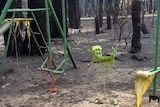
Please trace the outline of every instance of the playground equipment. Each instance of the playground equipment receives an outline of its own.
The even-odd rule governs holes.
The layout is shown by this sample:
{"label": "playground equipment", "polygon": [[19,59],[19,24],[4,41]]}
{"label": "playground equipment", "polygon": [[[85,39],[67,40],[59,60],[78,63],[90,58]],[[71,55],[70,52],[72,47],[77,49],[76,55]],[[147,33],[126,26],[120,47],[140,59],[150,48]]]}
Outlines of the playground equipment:
{"label": "playground equipment", "polygon": [[[5,28],[1,33],[2,33],[9,28],[10,28],[8,37],[7,44],[5,48],[5,52],[3,61],[2,66],[0,72],[0,79],[2,76],[3,72],[7,54],[9,43],[11,36],[12,31],[16,30],[17,27],[21,21],[23,22],[27,29],[27,35],[29,40],[30,40],[30,36],[33,36],[34,39],[37,45],[39,46],[39,44],[37,42],[36,37],[35,39],[33,32],[31,27],[30,29],[30,21],[35,21],[42,38],[44,42],[46,47],[47,47],[48,55],[45,59],[43,55],[42,56],[44,60],[44,61],[41,66],[38,70],[48,72],[52,80],[52,85],[53,85],[50,91],[56,91],[55,82],[56,82],[54,77],[53,74],[59,74],[64,73],[66,69],[67,53],[68,53],[74,67],[75,68],[77,68],[72,54],[66,39],[66,25],[65,8],[65,4],[64,0],[62,0],[62,13],[63,27],[61,26],[56,14],[53,6],[51,1],[49,0],[44,0],[45,7],[44,8],[28,9],[29,8],[23,9],[9,9],[13,1],[14,0],[7,0],[7,2],[1,14],[0,19],[0,24],[1,28],[4,28],[4,27],[1,26],[5,26]],[[52,54],[53,53],[52,48],[51,37],[50,30],[49,13],[51,13],[53,17],[53,19],[61,35],[63,41],[64,53],[64,57],[62,61],[59,65],[60,66],[56,67],[55,66]],[[34,12],[38,12],[39,11],[45,11],[46,17],[46,25],[48,37],[48,44],[45,40],[43,34],[41,30],[34,14]],[[32,18],[26,18],[26,17],[23,13],[24,17],[25,18],[15,18],[15,14],[19,12],[22,12],[20,13],[27,12],[31,12],[32,16]],[[5,17],[8,12],[12,12],[13,13],[12,18],[8,19],[5,19]],[[55,69],[52,69],[51,66],[54,65]],[[29,44],[30,44],[28,41],[28,47],[30,47]]]}
{"label": "playground equipment", "polygon": [[[112,53],[110,55],[104,56],[102,50],[102,46],[100,45],[96,45],[92,46],[92,59],[94,63],[100,63],[100,66],[96,67],[96,69],[97,67],[99,72],[99,70],[102,71],[104,74],[103,94],[105,99],[107,96],[107,88],[106,84],[107,86],[106,80],[107,82],[108,77],[105,76],[108,75],[110,77],[112,73],[114,65],[115,65],[115,59],[117,51],[117,48],[113,47],[112,48]],[[101,101],[98,99],[97,100],[96,98],[95,103],[99,104],[98,103],[100,104]],[[113,102],[116,106],[117,102],[116,100],[115,100]]]}
{"label": "playground equipment", "polygon": [[92,46],[92,52],[93,62],[99,62],[112,61],[114,59],[115,59],[116,54],[117,52],[117,48],[112,47],[112,54],[109,56],[103,56],[102,53],[102,47],[99,45],[94,45],[96,46]]}
{"label": "playground equipment", "polygon": [[158,67],[158,58],[159,42],[159,35],[160,31],[159,33],[160,29],[159,31],[160,27],[160,0],[158,0],[158,6],[157,4],[158,8],[157,16],[156,35],[156,40],[155,49],[154,64],[154,68],[150,70],[146,71],[137,71],[136,74],[136,81],[135,85],[136,95],[136,103],[137,107],[142,107],[142,98],[145,93],[148,89],[150,85],[152,82],[153,80],[153,95],[150,95],[149,98],[149,103],[152,100],[158,100],[159,103],[160,97],[156,95],[157,81],[157,74],[159,73],[160,69],[160,67]]}

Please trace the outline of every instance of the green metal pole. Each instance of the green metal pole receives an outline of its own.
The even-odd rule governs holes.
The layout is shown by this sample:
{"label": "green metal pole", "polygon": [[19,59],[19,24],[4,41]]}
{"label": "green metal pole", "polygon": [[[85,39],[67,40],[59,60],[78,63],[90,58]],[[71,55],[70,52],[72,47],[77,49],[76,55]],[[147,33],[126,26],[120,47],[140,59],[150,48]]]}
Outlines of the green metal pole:
{"label": "green metal pole", "polygon": [[45,10],[46,14],[46,22],[47,30],[48,38],[48,42],[49,50],[48,48],[49,54],[50,56],[52,54],[51,43],[51,37],[50,30],[49,17],[48,4],[47,0],[45,0],[45,4],[46,12]]}
{"label": "green metal pole", "polygon": [[4,21],[4,17],[5,18],[9,8],[10,8],[11,4],[12,4],[13,0],[7,0],[5,7],[4,7],[0,17],[0,25],[2,25],[2,22]]}
{"label": "green metal pole", "polygon": [[[49,7],[51,11],[53,18],[54,21],[63,39],[64,39],[63,34],[64,36],[64,33],[61,26],[59,21],[57,17],[54,9],[52,4],[50,0],[48,0]],[[75,68],[77,68],[72,54],[69,47],[68,43],[66,41],[67,50],[73,64]],[[64,10],[64,12],[65,12],[65,11]]]}
{"label": "green metal pole", "polygon": [[39,8],[33,9],[26,8],[24,9],[8,9],[8,12],[30,12],[41,11],[45,11],[47,9],[43,8]]}
{"label": "green metal pole", "polygon": [[63,33],[64,31],[63,35],[64,34],[63,36],[64,40],[63,38],[64,46],[64,60],[65,60],[63,68],[64,68],[65,71],[66,68],[66,64],[67,52],[66,53],[67,49],[66,51],[67,47],[66,44],[67,46],[66,35],[66,20],[65,7],[65,1],[63,0],[61,0],[62,4],[62,14],[63,28]]}
{"label": "green metal pole", "polygon": [[[158,8],[157,19],[157,23],[156,27],[157,25],[156,32],[156,45],[155,43],[156,47],[155,45],[155,51],[154,64],[154,71],[157,70],[157,65],[158,67],[157,63],[158,65],[158,56],[159,42],[159,35],[160,31],[159,33],[160,25],[160,0],[158,0],[158,6],[157,4]],[[156,95],[156,90],[157,76],[157,72],[154,78],[153,89],[153,95]]]}

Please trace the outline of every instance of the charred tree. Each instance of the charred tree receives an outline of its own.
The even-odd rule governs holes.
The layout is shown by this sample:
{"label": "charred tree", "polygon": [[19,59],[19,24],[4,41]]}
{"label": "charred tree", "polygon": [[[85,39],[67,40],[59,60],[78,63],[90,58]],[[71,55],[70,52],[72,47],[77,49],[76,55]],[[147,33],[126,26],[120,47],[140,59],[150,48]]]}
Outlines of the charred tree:
{"label": "charred tree", "polygon": [[[54,8],[59,21],[61,26],[63,26],[62,15],[62,4],[61,0],[52,0],[52,4]],[[57,27],[53,19],[53,17],[54,16],[50,15],[50,19],[51,33],[51,37],[54,38],[60,38],[61,36]],[[67,23],[66,24],[66,35],[68,31],[67,27]],[[67,18],[66,17],[66,22],[67,22]],[[69,1],[71,0],[67,0]],[[65,1],[66,3],[66,0]]]}
{"label": "charred tree", "polygon": [[7,1],[8,0],[1,0],[0,7],[0,13],[1,13]]}
{"label": "charred tree", "polygon": [[84,13],[85,17],[86,16],[88,15],[89,17],[89,0],[85,0]]}
{"label": "charred tree", "polygon": [[112,0],[107,0],[106,4],[107,18],[107,29],[111,29],[112,28],[111,19],[111,10]]}
{"label": "charred tree", "polygon": [[153,0],[149,0],[149,13],[152,13],[153,8],[152,3]]}
{"label": "charred tree", "polygon": [[96,13],[95,20],[95,32],[96,34],[100,34],[102,31],[103,15],[103,7],[102,9],[103,4],[103,0],[101,0],[97,2],[96,8],[96,12],[95,15]]}
{"label": "charred tree", "polygon": [[130,14],[131,14],[130,2],[132,1],[128,0],[127,1],[127,13]]}
{"label": "charred tree", "polygon": [[68,6],[69,10],[68,14],[69,20],[69,26],[70,28],[79,29],[80,25],[80,17],[79,4],[78,0],[72,0],[74,1],[68,0]]}
{"label": "charred tree", "polygon": [[[24,30],[25,31],[23,24],[21,22],[20,28],[17,30],[16,35],[11,35],[11,40],[10,38],[9,46],[7,54],[7,56],[17,56],[18,53],[18,56],[29,55],[41,55],[39,49],[39,48],[36,43],[33,37],[34,36],[31,36],[30,41],[30,47],[28,47],[28,45],[29,41],[28,36],[25,35],[25,38],[21,35],[20,30]],[[35,12],[35,14],[36,18],[45,37],[46,37],[45,17],[45,12],[39,11],[41,12]],[[44,0],[28,0],[28,6],[29,8],[33,8],[44,7]],[[22,0],[14,0],[10,8],[22,8]],[[36,33],[35,36],[36,39],[39,45],[45,47],[44,42],[41,36]],[[31,27],[34,33],[35,32],[39,32],[37,26],[34,21],[31,21]],[[4,33],[5,46],[8,38],[9,30]],[[16,15],[17,18],[22,17],[24,16],[20,13],[22,12],[17,12]],[[0,7],[1,7],[2,10],[4,6],[5,5],[7,0],[3,0],[3,2]],[[6,18],[10,18],[12,17],[12,13],[8,13],[6,16]],[[40,48],[43,54],[44,54],[46,49],[44,48]],[[28,17],[32,17],[31,13],[28,13]]]}
{"label": "charred tree", "polygon": [[99,17],[96,16],[95,19],[95,32],[96,34],[100,34],[100,22],[99,23],[100,19],[99,21]]}
{"label": "charred tree", "polygon": [[[44,48],[45,46],[45,44],[40,34],[39,33],[38,27],[37,26],[35,22],[36,21],[31,21],[31,28],[35,33],[34,35],[38,43],[38,44],[42,47],[38,47],[35,41],[33,36],[31,36],[31,41],[30,46],[31,44],[31,48],[30,50],[28,46],[27,48],[28,42],[28,37],[26,36],[24,43],[24,48],[23,50],[24,54],[37,55],[41,55],[40,51],[41,50],[43,54],[45,53],[46,49]],[[45,15],[45,11],[37,11],[35,12],[34,13],[34,14],[42,32],[44,36],[45,39],[47,36],[46,21]],[[32,9],[39,8],[43,8],[45,7],[44,2],[44,0],[28,0],[28,7]],[[30,18],[32,18],[32,15],[29,11],[28,16]],[[40,50],[38,49],[40,48]]]}
{"label": "charred tree", "polygon": [[140,51],[141,49],[141,41],[140,43],[141,35],[141,2],[138,0],[133,0],[132,3],[132,19],[133,31],[131,44],[131,48],[130,53],[136,53]]}
{"label": "charred tree", "polygon": [[118,20],[119,7],[120,0],[114,0],[114,4],[113,13],[113,23],[115,24],[119,23],[117,22]]}
{"label": "charred tree", "polygon": [[141,14],[142,12],[141,21],[141,32],[142,30],[143,34],[147,34],[148,32],[146,25],[144,21],[144,11],[145,11],[142,5],[142,10]]}
{"label": "charred tree", "polygon": [[101,29],[102,29],[103,19],[103,0],[98,1],[100,2],[99,5],[99,20],[101,21],[99,21]]}
{"label": "charred tree", "polygon": [[[8,53],[7,51],[7,56],[15,56],[17,52],[20,56],[23,52],[22,53],[23,47],[23,41],[22,37],[18,31],[16,33],[16,38],[14,35],[14,38],[12,34],[11,37],[11,38],[9,42]],[[21,3],[23,2],[20,0],[15,0],[17,1],[14,0],[11,5],[10,9],[15,8],[21,8]],[[7,30],[4,34],[4,38],[5,46],[6,46],[9,34],[9,30]],[[0,4],[0,11],[2,11],[7,1],[8,0],[2,0]],[[5,18],[11,18],[13,13],[10,12],[9,14],[8,12]],[[16,13],[15,17],[22,17],[22,14],[20,13]],[[16,41],[18,42],[15,42]]]}

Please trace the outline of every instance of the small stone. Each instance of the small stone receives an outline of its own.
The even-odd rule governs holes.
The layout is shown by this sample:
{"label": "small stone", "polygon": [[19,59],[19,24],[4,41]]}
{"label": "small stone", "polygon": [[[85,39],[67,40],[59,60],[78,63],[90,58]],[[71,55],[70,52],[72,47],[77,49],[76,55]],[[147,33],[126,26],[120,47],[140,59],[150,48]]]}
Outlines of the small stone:
{"label": "small stone", "polygon": [[12,107],[10,103],[6,103],[6,105],[5,103],[6,107]]}
{"label": "small stone", "polygon": [[49,98],[49,95],[47,94],[43,94],[45,95],[41,95],[41,99],[42,98],[46,99]]}

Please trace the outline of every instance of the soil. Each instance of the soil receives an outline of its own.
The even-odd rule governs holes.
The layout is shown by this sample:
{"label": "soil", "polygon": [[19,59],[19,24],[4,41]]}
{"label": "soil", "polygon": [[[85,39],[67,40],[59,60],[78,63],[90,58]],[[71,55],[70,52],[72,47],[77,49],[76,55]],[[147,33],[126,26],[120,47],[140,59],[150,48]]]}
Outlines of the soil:
{"label": "soil", "polygon": [[[106,22],[104,21],[103,33],[95,35],[94,24],[94,20],[82,20],[81,25],[80,31],[76,32],[72,30],[69,31],[70,35],[67,37],[68,43],[72,52],[77,68],[75,69],[71,61],[69,56],[67,56],[67,60],[66,69],[63,74],[53,74],[56,79],[56,86],[59,91],[54,93],[48,92],[46,91],[52,87],[52,82],[50,77],[48,73],[43,71],[38,71],[37,68],[40,67],[43,62],[42,58],[39,56],[29,57],[29,56],[14,58],[16,57],[8,57],[6,61],[3,76],[0,83],[0,107],[136,107],[135,86],[135,71],[138,70],[144,70],[144,71],[152,69],[154,66],[154,60],[155,34],[156,30],[155,25],[155,19],[152,24],[152,17],[145,17],[145,21],[149,34],[141,34],[142,36],[141,41],[142,45],[142,49],[140,53],[135,54],[127,53],[130,49],[132,31],[132,27],[131,20],[128,20],[124,28],[123,27],[122,37],[119,42],[118,29],[113,25],[113,29],[107,30],[106,27]],[[107,55],[111,54],[113,46],[118,48],[118,50],[115,61],[115,65],[113,67],[113,71],[109,73],[101,63],[93,63],[91,47],[95,45],[101,45],[103,49],[103,55]],[[53,59],[57,67],[63,59],[63,47],[61,39],[53,39]],[[158,100],[152,100],[149,104],[149,95],[152,95],[152,84],[149,90],[145,94],[143,98],[143,107],[158,107]],[[0,58],[2,63],[4,51],[4,47],[5,46],[1,45],[0,50]],[[160,91],[160,84],[158,79],[157,82],[157,97]],[[113,104],[113,100],[117,100],[117,104]],[[45,57],[48,55],[46,53]]]}

